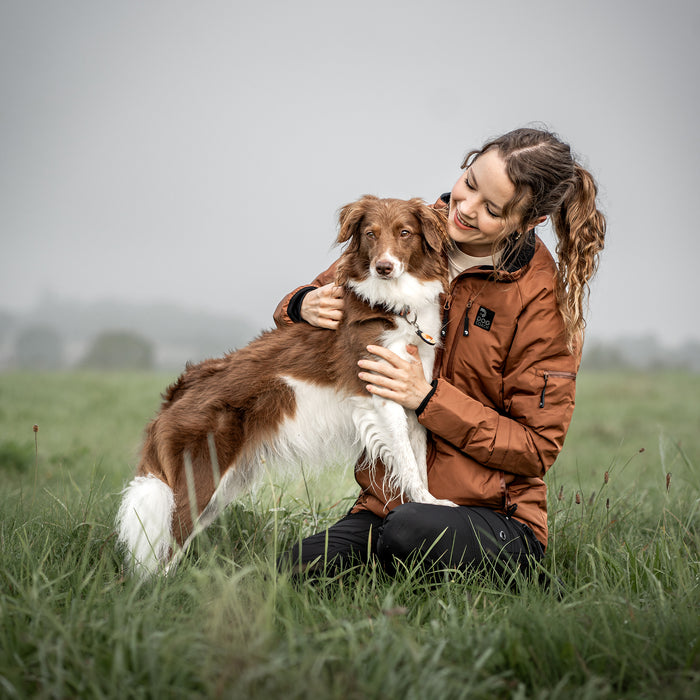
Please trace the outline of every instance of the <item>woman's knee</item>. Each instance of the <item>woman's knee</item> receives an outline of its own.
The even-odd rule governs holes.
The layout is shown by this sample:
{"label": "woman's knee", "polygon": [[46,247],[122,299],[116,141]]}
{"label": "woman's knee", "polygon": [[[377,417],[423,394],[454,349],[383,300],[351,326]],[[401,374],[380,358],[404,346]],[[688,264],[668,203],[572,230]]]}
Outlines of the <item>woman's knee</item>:
{"label": "woman's knee", "polygon": [[404,561],[413,556],[429,552],[436,548],[442,551],[445,547],[439,542],[447,536],[445,523],[433,510],[445,507],[409,502],[399,506],[388,514],[381,529],[377,545],[377,554],[384,565],[391,565],[394,559]]}
{"label": "woman's knee", "polygon": [[394,570],[394,560],[404,561],[413,560],[425,567],[468,568],[485,565],[492,567],[505,562],[515,563],[530,550],[519,529],[514,529],[514,523],[501,514],[482,508],[452,508],[430,504],[408,503],[398,507],[388,515],[381,530],[377,546],[377,553],[384,566],[389,570]]}

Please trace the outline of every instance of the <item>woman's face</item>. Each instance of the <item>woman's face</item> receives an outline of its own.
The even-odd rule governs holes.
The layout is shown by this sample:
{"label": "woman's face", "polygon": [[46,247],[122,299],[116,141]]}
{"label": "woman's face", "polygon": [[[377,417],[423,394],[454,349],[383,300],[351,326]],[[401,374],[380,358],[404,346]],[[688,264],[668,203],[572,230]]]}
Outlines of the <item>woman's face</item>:
{"label": "woman's face", "polygon": [[503,232],[504,221],[502,214],[504,207],[515,195],[515,187],[506,173],[505,164],[497,149],[490,149],[476,158],[462,174],[452,189],[448,219],[448,233],[462,251],[476,257],[484,257],[493,253],[493,243]]}

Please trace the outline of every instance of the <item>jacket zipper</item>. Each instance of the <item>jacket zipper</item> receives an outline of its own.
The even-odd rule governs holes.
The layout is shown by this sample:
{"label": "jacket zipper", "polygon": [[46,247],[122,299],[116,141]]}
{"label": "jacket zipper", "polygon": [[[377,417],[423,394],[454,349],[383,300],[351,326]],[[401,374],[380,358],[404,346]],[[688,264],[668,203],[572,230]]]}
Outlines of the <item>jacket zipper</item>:
{"label": "jacket zipper", "polygon": [[[468,337],[470,332],[469,325],[468,315],[473,303],[481,293],[488,282],[488,278],[480,287],[477,291],[472,294],[468,301],[466,306],[463,330],[463,337]],[[453,298],[451,292],[447,296],[443,308],[445,312],[443,319],[443,325],[442,338],[446,338],[446,332],[448,320],[449,312]],[[452,377],[453,363],[457,348],[457,343],[453,343],[453,346],[447,360],[445,372],[445,376]],[[453,280],[453,288],[455,283]]]}
{"label": "jacket zipper", "polygon": [[441,332],[441,338],[444,342],[447,334],[447,329],[449,318],[449,312],[451,305],[452,300],[452,296],[449,292],[445,298],[443,305],[442,323]]}
{"label": "jacket zipper", "polygon": [[468,314],[472,306],[473,300],[474,299],[470,299],[467,304],[465,312],[463,330],[463,336],[465,337],[469,335],[469,323]]}
{"label": "jacket zipper", "polygon": [[544,371],[543,374],[544,384],[541,393],[540,397],[539,408],[544,408],[545,404],[545,395],[548,381],[550,377],[559,377],[563,378],[576,379],[576,374],[571,372],[559,371]]}
{"label": "jacket zipper", "polygon": [[544,408],[545,402],[545,394],[547,386],[549,375],[548,373],[544,373],[544,383],[540,397],[539,408]]}
{"label": "jacket zipper", "polygon": [[[468,314],[473,302],[481,291],[480,290],[470,298],[467,303],[465,313],[463,331],[463,337],[467,337],[469,334],[469,325]],[[456,354],[457,347],[457,343],[454,343],[447,361],[445,374],[449,377],[452,377],[454,359]],[[448,312],[451,304],[451,295],[446,302],[443,308]],[[445,323],[444,327],[446,330],[447,322],[447,312],[445,318]]]}

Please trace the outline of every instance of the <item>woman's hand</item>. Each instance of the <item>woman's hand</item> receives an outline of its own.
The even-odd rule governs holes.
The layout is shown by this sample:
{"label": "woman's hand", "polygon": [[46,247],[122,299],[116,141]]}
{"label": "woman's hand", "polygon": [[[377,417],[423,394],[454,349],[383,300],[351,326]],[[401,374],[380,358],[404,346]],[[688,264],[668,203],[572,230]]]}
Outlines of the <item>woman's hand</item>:
{"label": "woman's hand", "polygon": [[405,408],[413,410],[419,407],[432,388],[431,384],[426,381],[422,364],[418,358],[418,350],[415,345],[409,344],[407,350],[413,359],[404,360],[394,353],[380,346],[371,345],[367,347],[368,352],[377,356],[381,360],[359,360],[358,364],[364,371],[360,372],[358,376],[363,381],[368,382],[366,389],[371,393],[395,401]]}
{"label": "woman's hand", "polygon": [[344,304],[344,289],[331,283],[311,291],[304,296],[301,306],[300,312],[302,319],[311,325],[336,331],[343,316]]}

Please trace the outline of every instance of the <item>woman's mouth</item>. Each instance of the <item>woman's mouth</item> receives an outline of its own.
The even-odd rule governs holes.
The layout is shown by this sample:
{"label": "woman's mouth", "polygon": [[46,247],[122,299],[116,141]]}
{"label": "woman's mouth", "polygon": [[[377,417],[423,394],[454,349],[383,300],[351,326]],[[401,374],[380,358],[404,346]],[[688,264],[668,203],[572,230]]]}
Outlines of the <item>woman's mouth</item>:
{"label": "woman's mouth", "polygon": [[455,209],[454,221],[456,225],[460,228],[464,230],[477,230],[476,228],[468,223],[462,218],[458,209]]}

